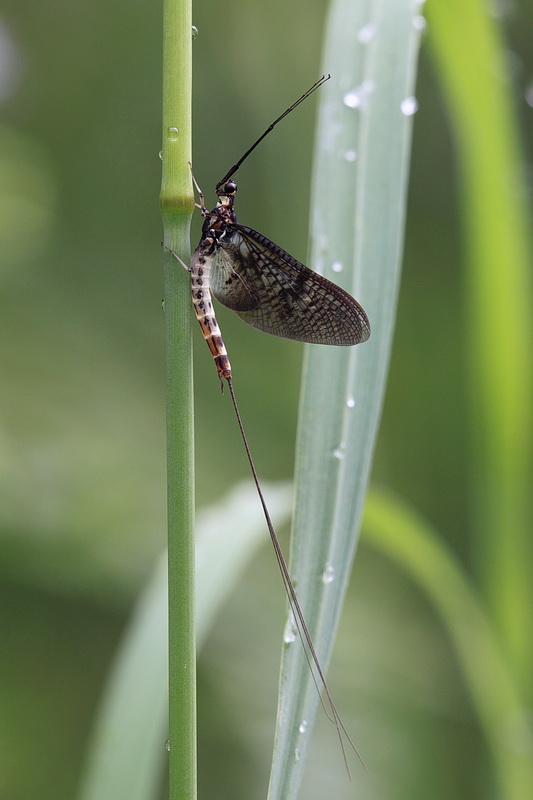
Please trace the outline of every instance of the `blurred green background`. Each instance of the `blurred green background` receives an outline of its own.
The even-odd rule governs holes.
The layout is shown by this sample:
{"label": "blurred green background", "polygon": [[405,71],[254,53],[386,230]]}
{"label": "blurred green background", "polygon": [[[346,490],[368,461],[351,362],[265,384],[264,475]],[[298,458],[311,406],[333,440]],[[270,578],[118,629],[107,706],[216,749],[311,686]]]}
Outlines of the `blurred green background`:
{"label": "blurred green background", "polygon": [[[72,799],[95,706],[134,598],[165,544],[165,463],[161,229],[159,214],[161,7],[147,2],[67,3],[6,2],[0,24],[0,304],[1,345],[0,692],[0,800]],[[434,62],[426,45],[420,59],[403,281],[389,385],[372,479],[407,499],[439,530],[468,572],[471,566],[468,477],[470,429],[466,383],[464,283],[454,149]],[[348,726],[365,756],[378,750],[373,771],[347,787],[335,736],[321,723],[302,796],[475,798],[492,796],[485,744],[445,631],[424,596],[394,565],[363,544],[359,553],[330,678]],[[265,126],[321,73],[321,45],[327,4],[321,0],[261,3],[236,0],[231,4],[197,3],[192,18],[200,33],[194,44],[194,168],[209,205],[215,183]],[[220,618],[199,663],[200,793],[207,797],[264,797],[270,760],[284,598],[272,555],[265,545]],[[301,346],[259,334],[222,309],[219,317],[231,357],[242,412],[260,473],[267,480],[287,479],[292,474]],[[310,173],[315,106],[309,101],[271,136],[239,173],[239,217],[304,261],[306,257]],[[213,503],[248,473],[228,396],[221,397],[215,369],[199,333],[195,331],[198,505]],[[529,161],[533,128],[533,6],[522,0],[493,4],[502,17],[515,85],[515,102]],[[194,221],[193,247],[201,226]]]}

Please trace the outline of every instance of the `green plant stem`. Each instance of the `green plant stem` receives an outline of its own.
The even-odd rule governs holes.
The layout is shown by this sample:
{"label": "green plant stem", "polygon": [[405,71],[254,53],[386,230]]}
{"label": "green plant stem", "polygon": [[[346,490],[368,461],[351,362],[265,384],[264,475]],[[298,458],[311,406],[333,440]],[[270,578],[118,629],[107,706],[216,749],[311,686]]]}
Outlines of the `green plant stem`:
{"label": "green plant stem", "polygon": [[428,3],[430,39],[447,98],[460,162],[462,201],[467,258],[466,273],[470,393],[473,426],[472,479],[476,563],[482,584],[514,664],[531,703],[531,608],[533,604],[533,583],[530,577],[531,539],[527,517],[531,491],[529,471],[532,428],[531,344],[533,340],[530,311],[532,303],[524,186],[520,180],[522,160],[504,46],[497,24],[482,0],[449,0]]}
{"label": "green plant stem", "polygon": [[492,756],[497,786],[491,795],[509,800],[528,800],[533,783],[532,732],[512,667],[501,645],[501,640],[474,589],[435,531],[410,507],[390,494],[374,490],[369,494],[364,516],[364,540],[390,557],[415,580],[432,602],[440,615],[452,642]]}
{"label": "green plant stem", "polygon": [[[171,800],[194,800],[196,793],[196,669],[194,598],[194,498],[193,409],[190,287],[187,273],[169,251],[164,251],[164,292],[167,392],[168,537],[169,563],[169,796]],[[160,198],[164,229],[164,243],[187,262],[190,254],[189,232],[194,200],[188,163],[191,159],[192,20],[190,0],[165,0],[163,10],[163,47],[162,182]]]}

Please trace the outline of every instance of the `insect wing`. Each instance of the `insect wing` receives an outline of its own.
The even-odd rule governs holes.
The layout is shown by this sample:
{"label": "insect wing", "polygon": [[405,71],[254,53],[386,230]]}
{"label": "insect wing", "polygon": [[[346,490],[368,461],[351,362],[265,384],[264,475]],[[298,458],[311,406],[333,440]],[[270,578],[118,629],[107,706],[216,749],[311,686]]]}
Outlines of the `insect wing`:
{"label": "insect wing", "polygon": [[258,289],[253,280],[251,271],[246,268],[245,263],[247,251],[246,244],[239,233],[228,230],[228,234],[219,244],[212,266],[210,280],[210,287],[213,294],[221,304],[238,313],[256,309],[260,301]]}
{"label": "insect wing", "polygon": [[237,222],[227,228],[227,235],[220,240],[211,278],[211,288],[217,300],[233,310],[248,324],[266,333],[303,342],[332,345],[353,345],[367,340],[370,334],[369,321],[362,307],[345,291],[300,263],[280,247],[258,232]]}

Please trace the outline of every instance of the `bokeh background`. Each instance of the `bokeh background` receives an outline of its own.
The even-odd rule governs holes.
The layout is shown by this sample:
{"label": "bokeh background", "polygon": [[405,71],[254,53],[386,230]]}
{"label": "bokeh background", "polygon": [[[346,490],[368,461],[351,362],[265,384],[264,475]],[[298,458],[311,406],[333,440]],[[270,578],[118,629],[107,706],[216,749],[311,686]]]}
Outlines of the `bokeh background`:
{"label": "bokeh background", "polygon": [[[146,2],[5,2],[0,20],[0,375],[1,430],[0,449],[0,799],[68,800],[73,797],[95,706],[134,599],[165,544],[165,463],[161,229],[158,207],[160,159],[161,6]],[[396,491],[428,518],[469,571],[468,419],[461,238],[454,149],[437,73],[426,40],[420,58],[403,280],[389,384],[372,480]],[[486,748],[445,631],[422,593],[390,561],[361,545],[330,675],[347,723],[363,753],[365,738],[380,741],[388,773],[360,788],[360,797],[465,799],[491,796]],[[236,0],[230,4],[198,2],[194,9],[194,167],[209,204],[215,183],[271,120],[320,74],[326,0],[264,3]],[[221,615],[199,662],[200,796],[264,797],[271,751],[284,599],[271,552],[264,546]],[[288,479],[292,472],[302,346],[258,334],[221,309],[220,320],[231,355],[242,412],[261,475],[268,480]],[[239,216],[302,260],[306,259],[314,103],[307,103],[270,137],[239,173]],[[195,330],[198,504],[213,504],[248,473],[228,398],[222,398],[211,358]],[[533,123],[533,7],[525,0],[493,3],[504,27],[514,79],[516,107],[530,170]],[[303,796],[355,797],[357,783],[348,787],[334,736],[321,724]]]}

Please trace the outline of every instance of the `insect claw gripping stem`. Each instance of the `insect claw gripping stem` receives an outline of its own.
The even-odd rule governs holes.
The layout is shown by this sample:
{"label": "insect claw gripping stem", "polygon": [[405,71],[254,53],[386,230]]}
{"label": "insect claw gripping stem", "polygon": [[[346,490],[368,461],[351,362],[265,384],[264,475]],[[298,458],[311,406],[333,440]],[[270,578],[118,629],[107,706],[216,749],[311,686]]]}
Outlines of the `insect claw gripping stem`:
{"label": "insect claw gripping stem", "polygon": [[195,203],[195,206],[201,210],[203,215],[205,215],[205,200],[204,195],[199,186],[194,174],[191,162],[188,163],[191,173],[192,180],[195,188],[198,194],[200,202],[199,204]]}

